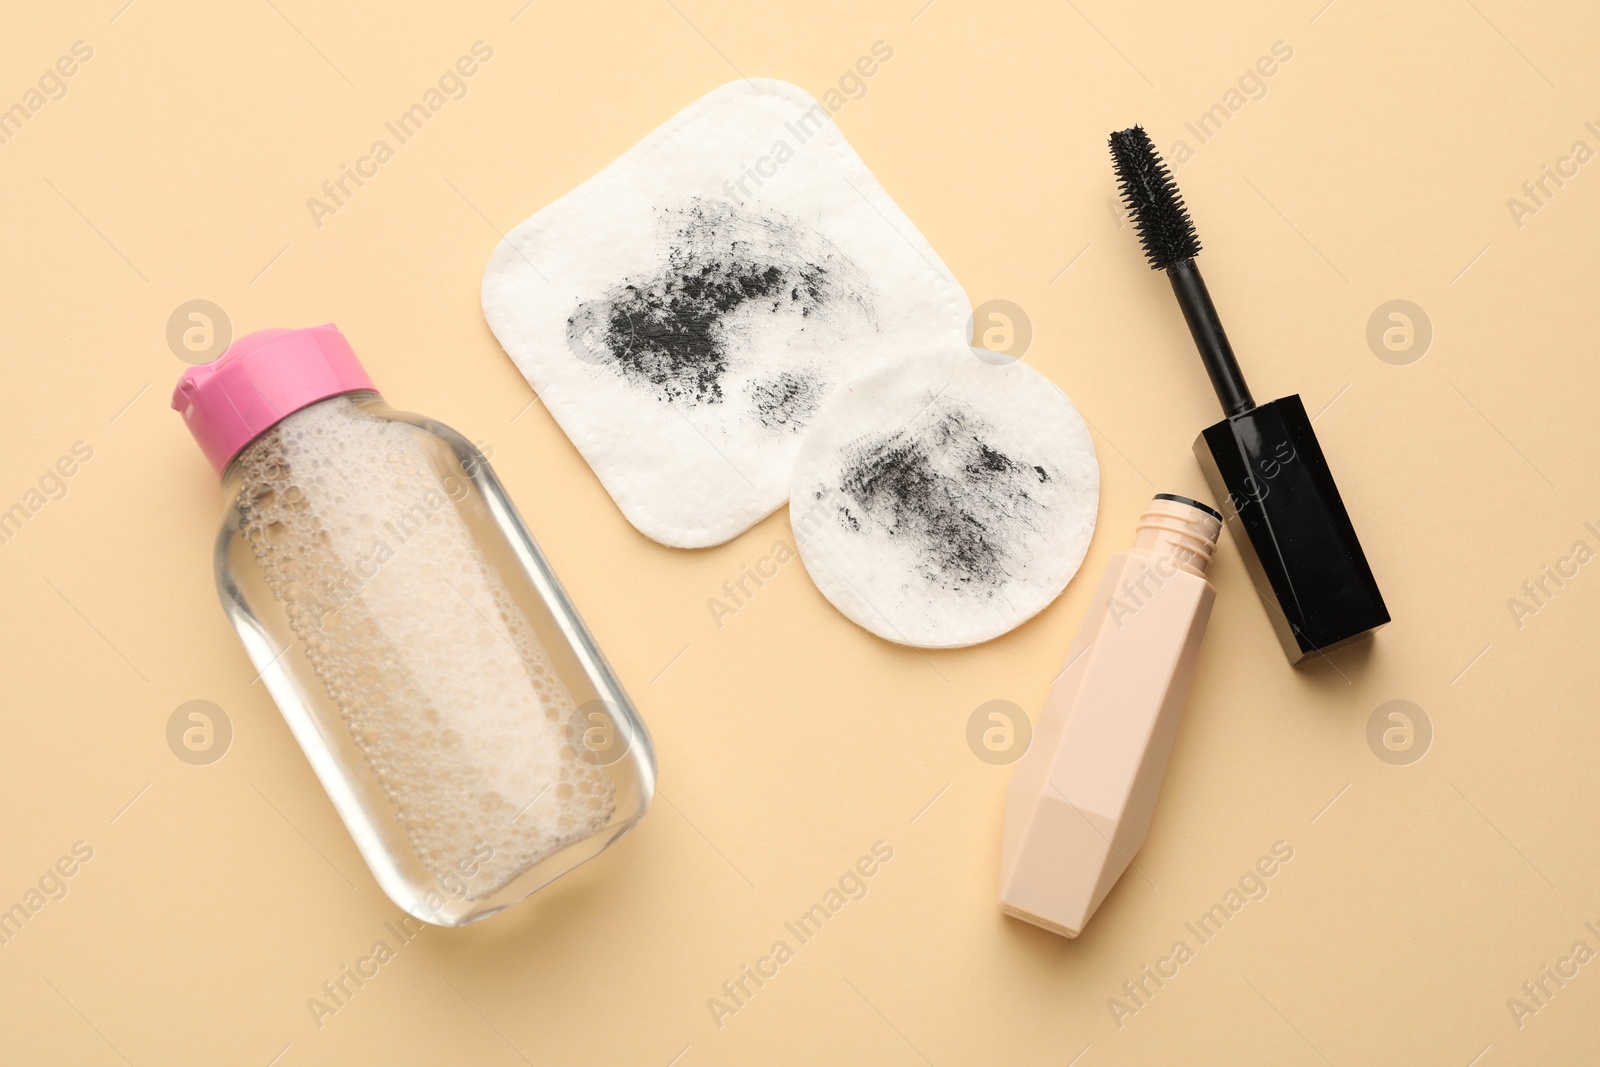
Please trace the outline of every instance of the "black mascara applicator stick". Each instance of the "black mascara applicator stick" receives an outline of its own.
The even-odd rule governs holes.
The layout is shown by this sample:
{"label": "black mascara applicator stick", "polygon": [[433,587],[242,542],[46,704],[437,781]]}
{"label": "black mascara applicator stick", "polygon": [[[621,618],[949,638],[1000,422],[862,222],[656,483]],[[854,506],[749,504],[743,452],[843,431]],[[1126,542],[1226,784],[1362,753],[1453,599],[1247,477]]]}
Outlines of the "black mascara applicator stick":
{"label": "black mascara applicator stick", "polygon": [[1153,269],[1165,270],[1225,414],[1232,416],[1248,411],[1255,405],[1195,259],[1201,246],[1187,211],[1168,171],[1141,126],[1111,134],[1111,150],[1122,190]]}
{"label": "black mascara applicator stick", "polygon": [[1225,413],[1225,419],[1203,430],[1193,448],[1291,663],[1351,641],[1388,622],[1390,617],[1301,400],[1296,394],[1257,405],[1253,400],[1196,263],[1201,247],[1189,214],[1167,168],[1143,128],[1135,127],[1111,134],[1110,146],[1121,189],[1152,268],[1165,271]]}
{"label": "black mascara applicator stick", "polygon": [[1192,258],[1173,263],[1166,271],[1193,339],[1200,353],[1218,398],[1227,415],[1232,416],[1251,410],[1255,405],[1197,264]]}

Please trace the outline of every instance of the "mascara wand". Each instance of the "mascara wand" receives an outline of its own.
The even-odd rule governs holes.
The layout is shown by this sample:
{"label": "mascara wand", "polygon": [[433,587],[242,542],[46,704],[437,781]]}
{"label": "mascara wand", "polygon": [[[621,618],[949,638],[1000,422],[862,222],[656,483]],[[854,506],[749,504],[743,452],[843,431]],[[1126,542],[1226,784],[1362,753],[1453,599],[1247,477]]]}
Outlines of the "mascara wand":
{"label": "mascara wand", "polygon": [[1238,544],[1288,658],[1294,664],[1365,635],[1391,619],[1299,396],[1292,395],[1258,405],[1254,402],[1195,260],[1202,248],[1193,223],[1168,170],[1143,128],[1136,126],[1110,135],[1111,154],[1122,193],[1152,269],[1165,271],[1226,416],[1198,436],[1193,448]]}
{"label": "mascara wand", "polygon": [[1142,243],[1152,268],[1166,271],[1224,411],[1231,416],[1250,410],[1254,404],[1195,259],[1202,248],[1188,213],[1166,167],[1141,126],[1111,134],[1111,148],[1124,199],[1135,219]]}

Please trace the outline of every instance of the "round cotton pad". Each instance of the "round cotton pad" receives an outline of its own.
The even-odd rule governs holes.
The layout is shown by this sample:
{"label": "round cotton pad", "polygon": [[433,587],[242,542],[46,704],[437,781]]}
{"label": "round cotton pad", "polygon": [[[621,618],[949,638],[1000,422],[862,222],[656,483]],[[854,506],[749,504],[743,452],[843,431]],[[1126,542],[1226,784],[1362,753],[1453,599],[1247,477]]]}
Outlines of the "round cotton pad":
{"label": "round cotton pad", "polygon": [[1072,402],[1051,382],[1020,361],[995,366],[959,344],[948,350],[899,358],[854,380],[823,410],[802,446],[791,487],[790,516],[800,557],[819,589],[847,618],[887,640],[923,647],[960,647],[992,639],[1022,624],[1056,598],[1081,564],[1094,531],[1100,475],[1090,434]]}

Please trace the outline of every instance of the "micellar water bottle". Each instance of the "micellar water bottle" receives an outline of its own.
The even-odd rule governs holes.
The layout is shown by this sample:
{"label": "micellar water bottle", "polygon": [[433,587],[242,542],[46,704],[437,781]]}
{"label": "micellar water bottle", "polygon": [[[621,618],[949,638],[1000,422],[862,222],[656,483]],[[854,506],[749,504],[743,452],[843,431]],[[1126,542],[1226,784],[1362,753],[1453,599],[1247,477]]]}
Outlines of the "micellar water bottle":
{"label": "micellar water bottle", "polygon": [[214,557],[220,600],[252,660],[384,892],[410,915],[445,927],[469,924],[521,899],[601,851],[642,818],[654,793],[655,765],[650,736],[479,449],[445,425],[387,407],[337,328],[260,331],[237,340],[219,360],[184,372],[172,401],[222,480],[226,510]]}

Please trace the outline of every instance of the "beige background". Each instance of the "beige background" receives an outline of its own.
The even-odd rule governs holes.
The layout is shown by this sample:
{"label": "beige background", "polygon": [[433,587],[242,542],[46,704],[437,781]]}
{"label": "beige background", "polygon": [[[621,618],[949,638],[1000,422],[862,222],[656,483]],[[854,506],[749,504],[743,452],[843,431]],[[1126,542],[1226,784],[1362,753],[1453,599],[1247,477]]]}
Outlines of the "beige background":
{"label": "beige background", "polygon": [[[0,509],[13,505],[80,439],[94,456],[0,551],[0,652],[5,669],[0,908],[18,901],[79,840],[94,856],[0,953],[0,1058],[15,1064],[1017,1063],[1576,1064],[1594,1061],[1600,962],[1589,962],[1519,1027],[1506,1001],[1600,926],[1596,686],[1600,564],[1588,563],[1519,627],[1507,602],[1582,541],[1600,550],[1595,293],[1600,175],[1591,163],[1517,226],[1506,201],[1581,140],[1600,150],[1600,8],[1465,0],[1204,5],[811,1],[771,7],[700,0],[481,2],[426,6],[97,1],[10,6],[0,38],[0,106],[10,106],[79,39],[95,54],[0,152],[6,387],[0,435]],[[994,902],[1005,769],[979,761],[964,740],[972,709],[994,698],[1037,709],[1094,584],[1085,578],[1019,632],[974,650],[922,654],[873,639],[834,613],[794,562],[718,630],[706,605],[722,584],[791,534],[781,514],[722,548],[686,553],[651,545],[628,526],[486,330],[478,278],[498,234],[582,180],[691,100],[739,74],[788,78],[820,96],[880,39],[895,52],[836,121],[974,298],[1020,304],[1036,331],[1027,359],[1065,389],[1093,424],[1104,472],[1101,524],[1084,571],[1096,576],[1154,490],[1205,493],[1189,442],[1218,413],[1172,300],[1114,209],[1105,133],[1142,120],[1165,151],[1278,40],[1294,54],[1179,173],[1207,244],[1205,270],[1259,398],[1299,391],[1312,413],[1396,620],[1371,644],[1298,671],[1287,667],[1229,541],[1213,567],[1220,596],[1150,842],[1080,941],[1068,942],[1001,917]],[[664,793],[637,833],[533,901],[466,931],[427,930],[318,1029],[305,1002],[380,939],[398,910],[382,897],[222,617],[209,561],[220,505],[214,480],[166,399],[182,365],[163,338],[169,312],[195,297],[221,304],[237,330],[338,321],[394,405],[425,411],[492,445],[496,466],[655,732]],[[705,1004],[878,839],[895,855],[854,901],[719,1030]],[[320,230],[304,204],[480,38],[495,58]],[[235,736],[219,763],[191,767],[168,750],[166,720],[192,698],[225,708]],[[1368,716],[1395,698],[1416,702],[1436,732],[1425,759],[1395,767],[1368,748]],[[1435,336],[1421,360],[1393,366],[1368,348],[1367,318],[1391,298],[1423,307]],[[1295,855],[1209,945],[1184,930],[1279,840]],[[1119,1029],[1106,1002],[1183,937],[1196,955]]]}

